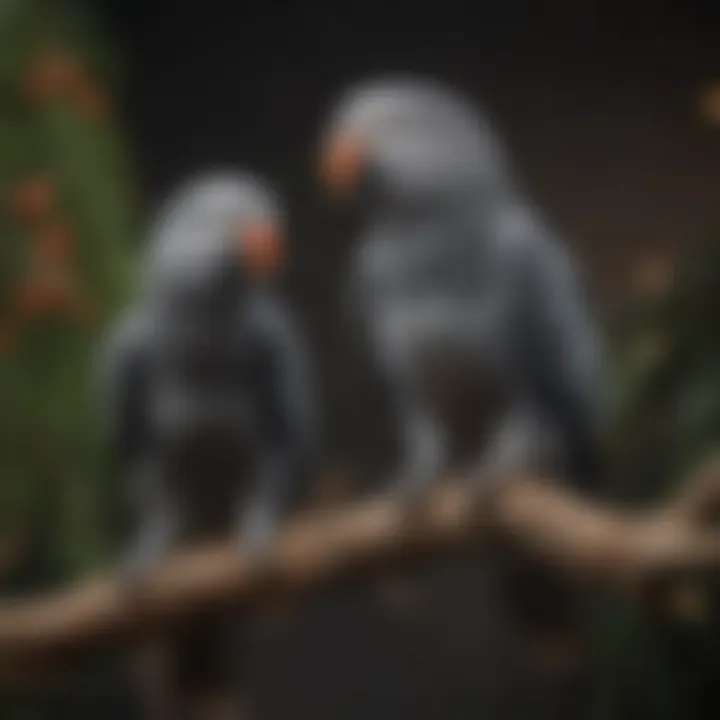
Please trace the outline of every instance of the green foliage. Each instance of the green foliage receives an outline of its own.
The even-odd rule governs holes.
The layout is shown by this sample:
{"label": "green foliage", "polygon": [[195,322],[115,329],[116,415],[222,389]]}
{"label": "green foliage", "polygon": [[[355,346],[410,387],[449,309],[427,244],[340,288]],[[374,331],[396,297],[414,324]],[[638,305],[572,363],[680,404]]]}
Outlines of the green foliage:
{"label": "green foliage", "polygon": [[[634,467],[645,471],[645,478],[634,479],[642,490],[635,495],[646,501],[660,499],[705,456],[717,446],[720,435],[720,338],[716,331],[720,297],[720,237],[711,237],[704,243],[690,248],[677,266],[673,283],[663,295],[632,309],[617,373],[618,404],[617,431],[623,445],[646,455]],[[706,622],[693,626],[654,620],[619,602],[607,615],[602,630],[607,650],[603,665],[604,677],[602,718],[662,718],[711,717],[718,708],[713,678],[720,661],[717,589],[708,584],[711,613]]]}
{"label": "green foliage", "polygon": [[[120,69],[115,54],[81,5],[25,0],[0,2],[0,541],[19,530],[28,536],[30,552],[12,578],[0,578],[4,592],[26,592],[33,586],[62,581],[106,560],[109,539],[106,524],[108,499],[116,496],[103,462],[93,384],[93,360],[106,317],[113,314],[128,292],[137,213],[132,172],[123,138],[115,125],[108,88]],[[53,699],[3,692],[0,701],[0,717],[24,719],[49,717]]]}
{"label": "green foliage", "polygon": [[104,319],[118,307],[129,289],[131,251],[137,213],[129,154],[114,122],[107,86],[115,59],[87,17],[40,2],[9,2],[0,15],[0,289],[0,535],[18,527],[31,530],[42,526],[49,535],[45,550],[55,574],[63,576],[86,568],[103,558],[104,543],[102,502],[108,491],[100,463],[96,412],[93,406],[92,363]]}

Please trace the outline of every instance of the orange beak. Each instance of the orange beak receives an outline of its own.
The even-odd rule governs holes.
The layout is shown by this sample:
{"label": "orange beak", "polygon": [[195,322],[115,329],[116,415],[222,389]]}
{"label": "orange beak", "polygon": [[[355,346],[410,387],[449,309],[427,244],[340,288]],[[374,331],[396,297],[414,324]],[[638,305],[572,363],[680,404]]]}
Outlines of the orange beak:
{"label": "orange beak", "polygon": [[360,138],[354,135],[346,134],[331,136],[322,147],[320,159],[320,178],[323,185],[334,195],[346,197],[357,185],[361,173],[363,169],[365,151],[364,144]]}
{"label": "orange beak", "polygon": [[284,247],[281,233],[276,224],[268,221],[258,221],[239,227],[239,238],[241,255],[245,266],[251,275],[264,277],[277,275],[284,265]]}

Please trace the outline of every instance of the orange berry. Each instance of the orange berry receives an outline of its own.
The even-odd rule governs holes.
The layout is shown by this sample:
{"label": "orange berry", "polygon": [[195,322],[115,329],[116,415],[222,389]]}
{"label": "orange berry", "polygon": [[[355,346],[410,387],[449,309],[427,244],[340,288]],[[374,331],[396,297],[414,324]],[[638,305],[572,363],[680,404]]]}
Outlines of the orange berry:
{"label": "orange berry", "polygon": [[70,88],[79,76],[79,68],[73,58],[59,50],[52,50],[44,53],[34,60],[27,71],[23,79],[24,90],[29,99],[35,102],[42,102]]}
{"label": "orange berry", "polygon": [[19,311],[22,316],[28,316],[35,315],[43,309],[45,304],[45,295],[43,286],[35,281],[27,281],[18,287],[15,298],[15,303]]}
{"label": "orange berry", "polygon": [[18,287],[16,298],[16,303],[21,314],[25,316],[30,316],[49,311],[55,311],[67,309],[77,297],[77,289],[70,275],[66,272],[58,271],[51,272],[47,271],[32,274]]}
{"label": "orange berry", "polygon": [[643,258],[635,274],[635,281],[637,289],[641,296],[649,298],[657,298],[662,296],[671,288],[674,278],[674,264],[672,258],[661,255],[656,255]]}
{"label": "orange berry", "polygon": [[59,262],[67,260],[70,255],[73,248],[73,240],[71,232],[65,227],[61,225],[52,223],[42,227],[35,236],[35,247],[42,260],[48,260]]}
{"label": "orange berry", "polygon": [[109,101],[106,92],[98,85],[87,79],[83,78],[72,88],[72,95],[78,106],[85,115],[94,120],[100,120],[105,118],[108,111]]}
{"label": "orange berry", "polygon": [[701,90],[699,100],[699,113],[702,120],[710,126],[716,127],[720,126],[720,83],[714,82]]}
{"label": "orange berry", "polygon": [[19,184],[11,194],[10,205],[13,213],[18,217],[28,222],[36,221],[48,215],[53,205],[55,192],[53,184],[46,178],[38,176],[27,179]]}

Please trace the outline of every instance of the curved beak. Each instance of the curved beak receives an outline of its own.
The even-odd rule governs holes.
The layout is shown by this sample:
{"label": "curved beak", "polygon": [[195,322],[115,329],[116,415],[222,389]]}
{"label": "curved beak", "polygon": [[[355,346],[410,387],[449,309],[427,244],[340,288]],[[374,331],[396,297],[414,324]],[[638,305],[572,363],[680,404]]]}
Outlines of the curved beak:
{"label": "curved beak", "polygon": [[322,185],[333,195],[337,197],[346,197],[357,187],[364,169],[365,161],[365,147],[363,142],[358,136],[348,133],[339,133],[328,137],[322,144],[319,161],[319,174]]}
{"label": "curved beak", "polygon": [[251,277],[265,277],[278,275],[284,264],[285,257],[282,233],[277,224],[268,220],[258,220],[240,225],[237,230],[237,235],[242,263]]}

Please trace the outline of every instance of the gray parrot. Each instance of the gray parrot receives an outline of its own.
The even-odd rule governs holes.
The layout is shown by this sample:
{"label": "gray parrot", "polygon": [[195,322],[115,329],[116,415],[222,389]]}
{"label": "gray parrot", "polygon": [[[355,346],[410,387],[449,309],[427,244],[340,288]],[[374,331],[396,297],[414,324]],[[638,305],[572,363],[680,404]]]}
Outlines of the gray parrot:
{"label": "gray parrot", "polygon": [[[283,211],[275,194],[259,179],[243,172],[214,172],[192,178],[169,198],[151,232],[139,300],[113,326],[102,355],[102,391],[114,459],[132,486],[140,529],[124,567],[128,588],[138,590],[160,560],[178,544],[231,535],[257,560],[267,550],[279,519],[315,465],[317,445],[316,407],[307,348],[292,316],[273,289],[273,279],[282,259]],[[179,706],[218,693],[232,695],[240,665],[241,645],[237,621],[222,618],[201,621],[180,638],[174,638],[175,685],[165,712],[174,719],[182,716]]]}
{"label": "gray parrot", "polygon": [[[604,419],[601,344],[580,279],[569,254],[518,190],[501,145],[484,114],[462,95],[438,82],[409,77],[391,77],[367,82],[350,89],[338,102],[321,137],[320,169],[322,181],[338,198],[358,203],[364,227],[356,244],[348,283],[351,309],[360,322],[386,387],[401,443],[400,462],[388,481],[391,491],[399,493],[410,517],[420,508],[433,481],[452,469],[469,478],[477,499],[518,471],[567,478],[587,490],[596,490],[603,474],[602,429]],[[544,570],[510,559],[504,583],[521,624],[536,637],[553,637],[575,623],[580,605]]]}
{"label": "gray parrot", "polygon": [[600,341],[569,254],[515,188],[500,145],[483,114],[457,93],[435,82],[409,78],[389,78],[354,87],[340,101],[323,136],[322,174],[331,188],[364,202],[366,221],[351,268],[351,302],[363,324],[397,414],[403,448],[401,469],[395,474],[394,486],[413,500],[419,498],[434,478],[457,463],[482,487],[516,469],[568,474],[577,482],[589,482],[598,476],[602,395]]}

